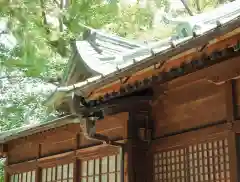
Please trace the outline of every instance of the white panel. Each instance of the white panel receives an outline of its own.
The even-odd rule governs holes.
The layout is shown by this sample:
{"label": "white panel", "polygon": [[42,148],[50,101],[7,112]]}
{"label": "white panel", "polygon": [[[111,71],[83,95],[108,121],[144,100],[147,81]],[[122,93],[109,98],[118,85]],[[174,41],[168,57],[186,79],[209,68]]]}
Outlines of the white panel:
{"label": "white panel", "polygon": [[114,172],[115,170],[115,155],[111,156],[109,156],[109,172]]}
{"label": "white panel", "polygon": [[62,179],[62,166],[60,165],[58,166],[57,167],[57,180]]}
{"label": "white panel", "polygon": [[121,181],[120,172],[118,172],[117,175],[117,182],[120,182]]}
{"label": "white panel", "polygon": [[56,179],[56,167],[53,167],[52,170],[52,181],[55,181]]}
{"label": "white panel", "polygon": [[86,176],[87,174],[87,161],[83,161],[81,167],[81,171],[82,169],[81,174],[82,176]]}
{"label": "white panel", "polygon": [[95,176],[95,182],[99,182],[99,176]]}
{"label": "white panel", "polygon": [[107,182],[107,174],[103,174],[102,176],[101,174],[101,182]]}
{"label": "white panel", "polygon": [[32,180],[31,178],[32,181],[30,182],[35,182],[35,175],[36,175],[35,171],[32,171]]}
{"label": "white panel", "polygon": [[93,177],[88,177],[88,182],[93,182]]}
{"label": "white panel", "polygon": [[51,180],[52,172],[52,168],[48,168],[47,171],[47,182],[50,182]]}
{"label": "white panel", "polygon": [[18,174],[15,174],[14,177],[14,182],[18,182]]}
{"label": "white panel", "polygon": [[14,182],[14,175],[11,175],[11,180],[10,178],[11,182]]}
{"label": "white panel", "polygon": [[46,182],[46,169],[44,169],[46,168],[42,169],[42,182]]}
{"label": "white panel", "polygon": [[74,165],[75,164],[71,163],[69,165],[69,178],[72,178],[73,176],[73,169]]}
{"label": "white panel", "polygon": [[66,165],[63,165],[63,179],[67,179],[68,175],[68,164],[64,164]]}
{"label": "white panel", "polygon": [[95,159],[95,174],[99,174],[99,159]]}
{"label": "white panel", "polygon": [[19,182],[22,182],[22,174],[19,174]]}
{"label": "white panel", "polygon": [[115,182],[115,173],[111,173],[110,172],[108,181],[111,182]]}
{"label": "white panel", "polygon": [[88,163],[88,176],[89,176],[93,175],[94,167],[94,160],[89,160]]}
{"label": "white panel", "polygon": [[81,182],[86,182],[87,181],[86,178],[81,178]]}
{"label": "white panel", "polygon": [[101,163],[102,161],[101,166],[101,171],[102,173],[106,173],[107,171],[107,157],[103,157]]}
{"label": "white panel", "polygon": [[117,156],[117,171],[120,171],[121,165],[121,159],[119,153]]}
{"label": "white panel", "polygon": [[23,173],[23,178],[22,182],[27,182],[27,178],[25,177],[27,177],[27,173]]}
{"label": "white panel", "polygon": [[31,171],[27,173],[27,182],[31,182]]}

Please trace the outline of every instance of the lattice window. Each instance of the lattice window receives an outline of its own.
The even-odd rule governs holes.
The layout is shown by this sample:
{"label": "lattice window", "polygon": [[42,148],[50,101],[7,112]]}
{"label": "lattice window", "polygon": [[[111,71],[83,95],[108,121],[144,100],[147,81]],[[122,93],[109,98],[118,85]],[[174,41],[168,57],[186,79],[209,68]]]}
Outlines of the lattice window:
{"label": "lattice window", "polygon": [[190,177],[190,181],[203,182],[207,181],[216,182],[223,182],[230,181],[230,176],[228,148],[228,143],[227,139],[223,140],[213,141],[210,142],[202,143],[194,145],[188,147],[189,153],[188,151],[189,165]]}
{"label": "lattice window", "polygon": [[73,182],[73,163],[71,163],[69,164],[59,165],[54,167],[48,168],[46,168],[42,169],[42,182]]}
{"label": "lattice window", "polygon": [[18,173],[14,174],[10,176],[10,178],[11,182],[35,182],[35,171],[28,171],[30,172]]}
{"label": "lattice window", "polygon": [[163,182],[169,181],[174,182],[223,182],[230,181],[230,175],[228,143],[227,139],[222,140],[218,140],[201,143],[188,146],[184,148],[175,149],[175,150],[159,152],[154,155],[154,181]]}
{"label": "lattice window", "polygon": [[82,161],[81,166],[81,182],[99,182],[101,178],[101,182],[120,182],[120,155],[113,155],[111,156],[107,156],[100,158]]}
{"label": "lattice window", "polygon": [[185,180],[186,175],[185,170],[186,166],[185,159],[185,150],[183,149],[178,149],[176,150],[168,151],[155,154],[154,159],[154,177],[155,181],[160,181],[164,182],[169,181],[184,182]]}

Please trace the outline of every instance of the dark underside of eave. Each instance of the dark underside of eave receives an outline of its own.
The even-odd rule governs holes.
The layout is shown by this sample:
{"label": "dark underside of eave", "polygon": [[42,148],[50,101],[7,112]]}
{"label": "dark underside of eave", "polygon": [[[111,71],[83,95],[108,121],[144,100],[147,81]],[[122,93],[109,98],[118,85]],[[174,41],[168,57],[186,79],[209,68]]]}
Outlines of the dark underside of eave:
{"label": "dark underside of eave", "polygon": [[237,56],[240,56],[240,49],[238,49],[239,44],[234,45],[236,46],[226,48],[221,51],[215,51],[211,54],[206,56],[207,55],[203,55],[201,59],[191,60],[192,61],[187,60],[179,67],[173,67],[170,71],[166,72],[161,72],[157,75],[153,75],[149,78],[145,78],[142,80],[138,80],[136,81],[132,84],[127,84],[121,87],[119,91],[114,91],[106,94],[102,96],[95,100],[85,101],[84,99],[82,103],[86,109],[99,108],[102,106],[106,105],[113,100],[118,100],[124,97],[135,96],[143,96],[146,94],[149,96],[150,93],[149,90],[153,84],[163,84],[167,82],[177,78],[197,71],[208,67],[213,65],[224,61]]}

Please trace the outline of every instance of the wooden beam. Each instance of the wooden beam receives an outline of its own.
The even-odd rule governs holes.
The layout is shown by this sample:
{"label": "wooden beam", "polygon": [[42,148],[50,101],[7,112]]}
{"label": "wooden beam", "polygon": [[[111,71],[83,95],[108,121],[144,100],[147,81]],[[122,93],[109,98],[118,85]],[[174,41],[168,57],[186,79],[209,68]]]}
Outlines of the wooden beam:
{"label": "wooden beam", "polygon": [[226,117],[227,122],[231,123],[231,126],[235,120],[236,116],[236,105],[235,101],[236,97],[235,92],[235,81],[233,80],[231,80],[225,83],[225,97],[226,113],[227,116]]}
{"label": "wooden beam", "polygon": [[212,139],[220,137],[224,137],[227,136],[229,130],[227,130],[227,124],[220,124],[205,128],[204,128],[197,130],[195,130],[188,132],[175,135],[161,138],[156,138],[153,140],[152,141],[152,146],[150,150],[155,151],[161,150],[168,149],[184,145],[188,145],[189,143],[193,143],[197,140],[201,140]]}
{"label": "wooden beam", "polygon": [[136,106],[142,106],[147,107],[151,106],[149,104],[152,99],[152,96],[128,96],[130,97],[125,97],[117,98],[113,100],[110,100],[110,101],[103,104],[101,104],[95,107],[82,107],[77,110],[77,112],[82,114],[82,113],[87,116],[88,114],[100,111],[104,111],[104,114],[107,115],[112,115],[121,112],[126,112],[135,108],[136,110]]}
{"label": "wooden beam", "polygon": [[237,162],[238,164],[237,148],[237,143],[236,136],[235,132],[230,131],[228,137],[229,158],[230,168],[230,181],[235,181],[237,182],[238,180],[238,167]]}

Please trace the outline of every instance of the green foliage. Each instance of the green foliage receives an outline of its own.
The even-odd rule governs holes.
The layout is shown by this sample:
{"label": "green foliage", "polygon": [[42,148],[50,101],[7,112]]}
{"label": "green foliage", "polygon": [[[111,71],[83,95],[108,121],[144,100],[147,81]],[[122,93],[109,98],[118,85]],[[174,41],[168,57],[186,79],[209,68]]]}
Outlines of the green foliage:
{"label": "green foliage", "polygon": [[195,13],[199,13],[210,10],[216,7],[221,4],[225,3],[229,0],[189,0],[188,3],[189,6],[191,10]]}
{"label": "green foliage", "polygon": [[[173,27],[163,27],[153,30],[153,25],[154,11],[158,8],[165,7],[165,12],[169,7],[169,0],[149,0],[144,8],[138,2],[128,7],[120,7],[117,0],[32,0],[0,0],[0,15],[7,24],[7,28],[4,33],[0,30],[0,131],[7,130],[18,127],[25,123],[29,124],[37,122],[43,122],[51,118],[57,117],[57,113],[54,110],[51,114],[42,104],[53,91],[59,83],[59,77],[63,74],[67,61],[72,53],[71,44],[73,40],[80,39],[85,25],[95,28],[104,28],[116,33],[121,36],[131,38],[147,37],[162,38],[171,35]],[[201,11],[218,4],[221,0],[189,0],[189,5],[196,13],[200,7]],[[2,34],[11,34],[16,38],[16,46],[12,49],[5,46],[8,43],[6,39],[2,41]],[[3,181],[3,172],[0,166],[0,182]],[[200,6],[196,2],[201,2]]]}
{"label": "green foliage", "polygon": [[138,35],[139,32],[142,32],[153,28],[152,27],[154,13],[148,3],[145,7],[140,7],[142,6],[138,3],[137,3],[130,6],[125,7],[120,10],[118,16],[115,21],[113,21],[109,24],[108,25],[108,29],[109,29],[113,32],[114,32],[123,37],[134,38]]}
{"label": "green foliage", "polygon": [[3,46],[7,43],[0,43],[0,121],[0,131],[10,129],[21,126],[24,123],[32,123],[44,121],[49,117],[53,117],[55,113],[48,113],[42,103],[56,88],[55,84],[59,84],[58,79],[63,73],[67,61],[72,53],[71,44],[73,39],[80,39],[85,25],[95,28],[100,28],[113,23],[116,29],[111,30],[121,35],[134,35],[142,30],[151,28],[152,24],[153,14],[149,7],[143,8],[137,4],[125,9],[119,9],[118,1],[88,0],[79,0],[67,1],[49,0],[45,1],[41,0],[0,0],[0,11],[1,15],[7,22],[7,32],[12,34],[16,39],[16,45],[13,49],[9,49]]}

